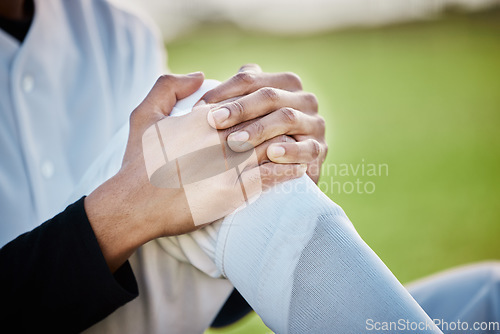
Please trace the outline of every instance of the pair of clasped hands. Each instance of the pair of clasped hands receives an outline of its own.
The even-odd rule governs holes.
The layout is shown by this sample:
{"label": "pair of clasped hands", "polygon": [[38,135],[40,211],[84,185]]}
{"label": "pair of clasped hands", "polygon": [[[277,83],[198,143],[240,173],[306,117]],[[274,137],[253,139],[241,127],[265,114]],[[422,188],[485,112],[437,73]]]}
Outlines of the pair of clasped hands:
{"label": "pair of clasped hands", "polygon": [[[325,122],[319,114],[315,95],[303,91],[300,79],[293,73],[263,73],[258,65],[244,65],[236,75],[206,93],[195,105],[191,113],[178,117],[169,116],[176,102],[187,97],[199,89],[205,79],[201,72],[184,75],[165,75],[159,78],[147,97],[130,115],[130,131],[126,150],[120,171],[85,198],[85,210],[108,265],[113,272],[141,245],[158,237],[179,235],[193,231],[210,222],[227,215],[260,189],[265,189],[282,182],[307,174],[317,183],[321,165],[327,153],[325,138]],[[226,167],[224,172],[210,178],[221,165]],[[205,180],[183,186],[186,179]],[[163,171],[160,176],[163,181],[158,184],[158,171]]]}

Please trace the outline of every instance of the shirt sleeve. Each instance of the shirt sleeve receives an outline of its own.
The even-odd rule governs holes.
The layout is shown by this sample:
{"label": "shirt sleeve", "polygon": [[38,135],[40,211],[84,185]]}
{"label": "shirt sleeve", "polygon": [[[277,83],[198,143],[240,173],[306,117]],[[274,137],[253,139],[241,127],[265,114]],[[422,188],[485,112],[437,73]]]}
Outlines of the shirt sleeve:
{"label": "shirt sleeve", "polygon": [[114,274],[110,272],[101,251],[84,209],[84,196],[81,199],[69,206],[64,211],[33,230],[21,235],[0,249],[0,287],[1,291],[0,308],[0,317],[3,328],[15,328],[17,332],[62,332],[66,333],[79,332],[104,318],[116,309],[138,296],[137,284],[131,268],[128,262],[121,266]]}

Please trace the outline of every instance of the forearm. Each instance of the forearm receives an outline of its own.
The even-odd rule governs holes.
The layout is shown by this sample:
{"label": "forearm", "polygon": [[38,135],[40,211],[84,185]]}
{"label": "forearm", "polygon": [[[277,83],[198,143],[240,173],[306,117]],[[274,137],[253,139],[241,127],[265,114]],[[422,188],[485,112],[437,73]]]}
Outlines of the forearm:
{"label": "forearm", "polygon": [[[90,194],[85,200],[85,208],[91,225],[107,263],[112,272],[123,264],[137,248],[152,240],[163,236],[181,234],[194,227],[190,213],[187,207],[186,197],[182,189],[163,189],[152,186],[149,182],[145,173],[123,173],[121,169],[118,173],[105,182]],[[132,166],[126,166],[130,170],[144,168],[144,161],[139,159],[134,161]]]}
{"label": "forearm", "polygon": [[32,331],[50,328],[53,332],[77,332],[82,330],[103,318],[120,306],[136,297],[138,293],[135,278],[127,262],[113,275],[107,266],[84,210],[83,198],[68,207],[65,211],[33,230],[20,236],[3,247],[0,251],[0,283],[3,289],[0,315],[5,328],[17,328],[22,332]]}
{"label": "forearm", "polygon": [[148,226],[148,222],[137,222],[133,212],[130,212],[131,207],[126,205],[128,197],[133,195],[120,187],[120,175],[115,175],[99,187],[85,198],[85,210],[104,258],[112,273],[123,264],[137,248],[149,241],[159,236],[159,232]]}

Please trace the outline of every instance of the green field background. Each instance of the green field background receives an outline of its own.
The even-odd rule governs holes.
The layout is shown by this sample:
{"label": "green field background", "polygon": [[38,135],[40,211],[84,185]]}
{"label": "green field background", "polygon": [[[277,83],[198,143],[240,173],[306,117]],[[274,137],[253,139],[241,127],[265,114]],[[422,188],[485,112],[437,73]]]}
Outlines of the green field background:
{"label": "green field background", "polygon": [[[343,164],[368,168],[370,164],[387,165],[387,174],[373,176],[335,173],[332,169],[322,177],[322,188],[330,198],[342,206],[363,238],[388,266],[399,280],[404,283],[447,268],[476,261],[500,258],[499,168],[500,154],[500,10],[491,11],[473,14],[449,14],[428,21],[373,29],[351,29],[307,36],[287,37],[245,32],[228,25],[207,25],[190,32],[167,45],[170,69],[177,74],[202,70],[208,78],[224,80],[234,74],[243,63],[258,63],[267,72],[292,71],[302,77],[304,89],[316,93],[320,104],[320,113],[327,121],[328,156],[325,165],[339,168]],[[222,330],[210,330],[209,333],[270,333],[253,313],[235,326]],[[355,181],[367,185],[372,194],[349,192]],[[346,188],[330,187],[332,180]]]}

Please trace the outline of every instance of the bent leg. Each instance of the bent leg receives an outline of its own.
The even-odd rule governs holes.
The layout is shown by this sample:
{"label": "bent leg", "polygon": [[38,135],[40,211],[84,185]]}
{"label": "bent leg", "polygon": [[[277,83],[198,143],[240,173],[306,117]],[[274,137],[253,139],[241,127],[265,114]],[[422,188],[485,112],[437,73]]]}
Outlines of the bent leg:
{"label": "bent leg", "polygon": [[[217,266],[239,291],[270,328],[279,333],[327,333],[331,332],[356,333],[380,330],[385,333],[415,332],[415,328],[404,328],[413,323],[420,333],[440,333],[431,320],[372,250],[362,240],[341,208],[324,195],[306,176],[278,186],[263,195],[251,206],[226,218],[222,226],[217,240],[216,257]],[[392,327],[382,328],[385,324]]]}
{"label": "bent leg", "polygon": [[[500,333],[500,262],[487,262],[469,265],[445,271],[417,281],[407,286],[409,292],[429,315],[438,325],[444,333]],[[459,321],[464,324],[461,325],[462,331],[458,330],[454,327],[458,325]]]}

